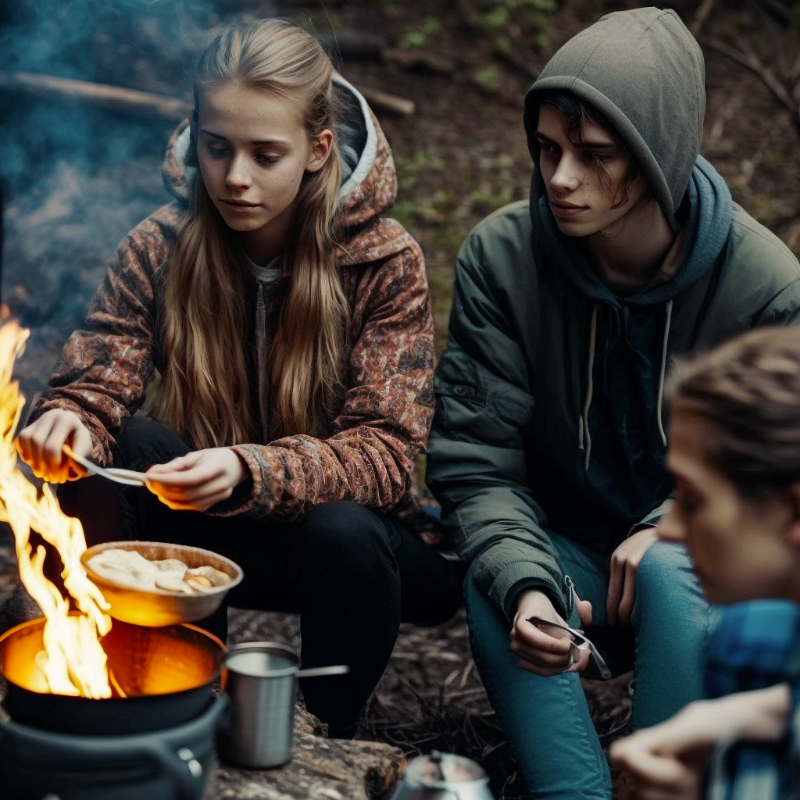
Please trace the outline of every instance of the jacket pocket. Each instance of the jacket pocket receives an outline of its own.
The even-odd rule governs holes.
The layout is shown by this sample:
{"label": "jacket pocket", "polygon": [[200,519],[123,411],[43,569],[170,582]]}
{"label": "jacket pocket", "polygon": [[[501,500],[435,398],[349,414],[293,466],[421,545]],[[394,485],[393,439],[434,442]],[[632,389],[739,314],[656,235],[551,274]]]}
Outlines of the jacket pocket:
{"label": "jacket pocket", "polygon": [[534,398],[529,393],[505,380],[476,362],[457,348],[451,348],[444,353],[437,369],[435,381],[437,400],[437,429],[444,433],[471,433],[475,439],[494,446],[523,448],[520,432],[530,421],[535,404]]}

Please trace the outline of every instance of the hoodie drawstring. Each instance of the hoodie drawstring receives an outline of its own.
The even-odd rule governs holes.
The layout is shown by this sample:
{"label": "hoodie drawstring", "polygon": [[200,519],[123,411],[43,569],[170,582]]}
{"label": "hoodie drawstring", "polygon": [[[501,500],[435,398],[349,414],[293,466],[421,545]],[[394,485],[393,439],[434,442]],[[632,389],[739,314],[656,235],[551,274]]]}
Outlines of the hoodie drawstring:
{"label": "hoodie drawstring", "polygon": [[668,340],[670,329],[673,304],[673,300],[670,299],[666,305],[666,316],[663,340],[661,365],[657,401],[657,414],[658,426],[663,445],[667,447],[667,438],[663,422],[662,407],[667,356],[668,344]]}
{"label": "hoodie drawstring", "polygon": [[[593,366],[595,357],[597,318],[599,303],[595,303],[592,312],[590,326],[589,353],[587,371],[587,389],[582,414],[579,418],[579,449],[584,450],[584,471],[588,472],[590,460],[592,442],[589,427],[589,414],[593,397]],[[667,438],[663,422],[662,408],[668,349],[668,342],[670,330],[673,305],[673,300],[669,300],[666,304],[665,310],[666,314],[663,338],[657,400],[657,415],[658,429],[663,445],[667,447]]]}
{"label": "hoodie drawstring", "polygon": [[595,303],[591,314],[589,349],[587,372],[587,389],[582,416],[579,421],[580,449],[585,450],[584,465],[584,471],[588,472],[591,450],[591,435],[589,429],[589,415],[593,394],[593,365],[595,357],[597,318],[599,303]]}

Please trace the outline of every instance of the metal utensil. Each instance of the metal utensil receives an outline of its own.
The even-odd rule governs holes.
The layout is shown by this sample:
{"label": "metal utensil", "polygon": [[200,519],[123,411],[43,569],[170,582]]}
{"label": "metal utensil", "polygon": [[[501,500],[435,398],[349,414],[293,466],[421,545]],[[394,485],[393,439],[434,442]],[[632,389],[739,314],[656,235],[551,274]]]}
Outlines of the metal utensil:
{"label": "metal utensil", "polygon": [[62,450],[67,457],[85,469],[89,476],[98,475],[107,479],[124,485],[133,486],[148,486],[149,480],[145,473],[138,472],[119,468],[105,468],[98,465],[82,456],[76,454],[67,444],[63,444]]}

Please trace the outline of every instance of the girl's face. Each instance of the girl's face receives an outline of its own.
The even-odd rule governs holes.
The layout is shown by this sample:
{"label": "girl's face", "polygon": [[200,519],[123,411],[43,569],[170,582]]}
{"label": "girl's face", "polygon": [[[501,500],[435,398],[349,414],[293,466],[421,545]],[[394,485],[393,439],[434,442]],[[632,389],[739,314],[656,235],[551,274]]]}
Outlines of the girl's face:
{"label": "girl's face", "polygon": [[283,97],[233,83],[203,89],[199,103],[199,127],[197,139],[199,167],[208,194],[227,226],[242,234],[245,250],[253,260],[263,263],[282,251],[298,191],[305,173],[319,171],[330,154],[333,137],[330,130],[324,130],[314,142],[306,134],[301,107]]}
{"label": "girl's face", "polygon": [[587,121],[580,141],[570,141],[565,118],[553,108],[544,104],[540,109],[536,136],[540,148],[539,165],[550,206],[560,231],[569,236],[586,236],[610,229],[625,216],[648,191],[644,177],[638,175],[627,188],[627,201],[617,206],[625,195],[624,179],[631,164],[631,157],[615,138],[604,129]]}
{"label": "girl's face", "polygon": [[777,492],[755,500],[743,497],[732,482],[707,461],[703,443],[712,440],[716,432],[714,427],[700,415],[678,408],[672,417],[667,465],[675,480],[675,498],[671,509],[658,525],[658,536],[663,539],[685,542],[704,592],[710,602],[726,604],[760,598],[797,599],[798,549],[791,540],[796,524],[795,505],[790,499],[791,495]]}

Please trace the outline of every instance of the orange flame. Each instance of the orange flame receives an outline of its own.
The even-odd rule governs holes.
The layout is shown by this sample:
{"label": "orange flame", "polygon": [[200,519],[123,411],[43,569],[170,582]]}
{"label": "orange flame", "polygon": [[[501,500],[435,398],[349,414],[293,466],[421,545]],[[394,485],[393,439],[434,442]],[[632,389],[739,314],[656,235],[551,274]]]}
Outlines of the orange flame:
{"label": "orange flame", "polygon": [[[0,520],[8,522],[13,531],[21,581],[46,618],[43,637],[45,649],[38,656],[36,666],[41,670],[51,693],[98,698],[110,697],[111,693],[105,655],[99,640],[111,629],[111,619],[105,612],[109,607],[98,588],[88,580],[79,557],[87,549],[81,523],[62,512],[49,486],[45,484],[41,493],[17,467],[17,454],[14,438],[25,401],[18,391],[18,381],[11,381],[14,359],[22,353],[29,332],[8,318],[8,311],[4,306],[0,318],[5,320],[0,329]],[[30,542],[30,530],[38,532],[44,540],[56,548],[62,560],[65,587],[83,614],[69,616],[69,601],[43,573],[45,548],[40,546],[34,549]]]}

